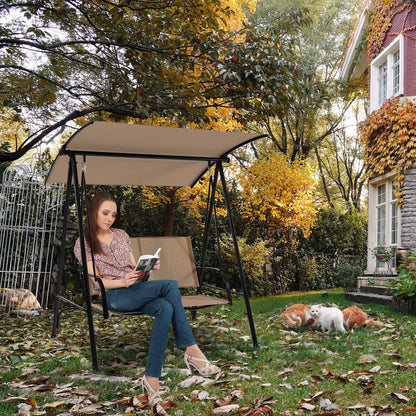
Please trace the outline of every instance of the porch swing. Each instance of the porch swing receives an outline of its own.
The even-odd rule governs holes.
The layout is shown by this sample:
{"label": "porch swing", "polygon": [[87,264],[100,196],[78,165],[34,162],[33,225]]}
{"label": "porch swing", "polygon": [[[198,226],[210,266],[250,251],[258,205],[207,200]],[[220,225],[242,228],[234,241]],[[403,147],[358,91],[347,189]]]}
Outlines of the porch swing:
{"label": "porch swing", "polygon": [[[216,186],[220,178],[239,271],[240,282],[254,347],[258,346],[252,314],[230,206],[223,165],[228,159],[227,155],[239,146],[265,136],[253,134],[136,125],[94,121],[77,131],[63,146],[53,164],[47,178],[47,183],[66,183],[66,197],[63,212],[62,244],[57,285],[52,336],[56,337],[62,312],[71,309],[80,309],[87,313],[93,370],[99,372],[93,317],[93,312],[97,312],[108,318],[113,312],[108,310],[103,283],[98,277],[88,275],[85,241],[83,235],[83,218],[88,209],[86,198],[87,177],[88,184],[105,185],[189,186],[193,186],[207,170],[214,168],[208,201],[201,253],[201,266],[195,266],[189,237],[131,237],[131,244],[136,259],[140,254],[150,254],[163,245],[162,251],[166,256],[161,263],[167,267],[151,274],[153,279],[176,276],[181,287],[194,287],[197,293],[182,297],[183,306],[194,314],[197,310],[210,306],[231,303],[231,293],[227,279],[220,269],[216,269],[224,284],[224,288],[211,287],[214,291],[223,290],[226,294],[226,298],[203,294],[203,288],[211,286],[204,283],[205,263],[212,217],[216,209],[215,204]],[[65,244],[72,186],[74,190],[80,239],[83,300],[82,306],[60,295],[63,276],[63,267],[65,259]],[[175,271],[174,266],[182,262],[169,261],[168,255],[174,260],[176,255],[186,260],[185,269]],[[101,300],[99,304],[92,302],[91,293],[101,293]],[[61,303],[70,305],[60,311]],[[218,231],[216,226],[217,245],[219,243]]]}

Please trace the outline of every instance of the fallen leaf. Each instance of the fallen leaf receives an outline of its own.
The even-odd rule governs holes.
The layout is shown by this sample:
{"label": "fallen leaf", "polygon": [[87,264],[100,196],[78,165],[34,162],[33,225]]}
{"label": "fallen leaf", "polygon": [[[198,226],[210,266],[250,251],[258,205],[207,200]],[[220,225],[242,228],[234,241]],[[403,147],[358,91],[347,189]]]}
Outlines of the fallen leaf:
{"label": "fallen leaf", "polygon": [[355,405],[346,407],[347,410],[351,410],[356,411],[357,409],[357,411],[365,408],[365,405],[362,405],[359,404]]}
{"label": "fallen leaf", "polygon": [[30,415],[32,408],[32,406],[28,404],[24,403],[19,403],[17,407],[18,407],[18,414],[23,416]]}
{"label": "fallen leaf", "polygon": [[322,382],[323,380],[323,378],[321,376],[317,375],[313,375],[311,376],[310,377],[311,381],[316,382]]}
{"label": "fallen leaf", "polygon": [[319,401],[319,405],[321,409],[329,411],[335,410],[339,410],[339,408],[335,403],[331,402],[332,401],[326,398],[322,397],[321,397]]}
{"label": "fallen leaf", "polygon": [[237,404],[232,404],[228,405],[219,407],[213,409],[212,412],[215,415],[224,415],[238,410],[240,406]]}
{"label": "fallen leaf", "polygon": [[49,403],[46,403],[41,407],[46,408],[57,408],[66,404],[64,401],[60,400],[58,401],[57,401]]}
{"label": "fallen leaf", "polygon": [[394,393],[390,393],[390,397],[391,396],[397,399],[401,402],[408,402],[410,399],[403,395],[402,394],[393,392]]}
{"label": "fallen leaf", "polygon": [[47,376],[43,375],[26,381],[22,384],[29,385],[36,385],[43,384],[50,379],[50,376]]}
{"label": "fallen leaf", "polygon": [[356,362],[360,364],[364,364],[373,362],[377,360],[375,356],[371,354],[367,354],[358,358]]}
{"label": "fallen leaf", "polygon": [[314,410],[316,407],[317,406],[307,403],[300,403],[302,404],[298,407],[301,409],[307,410],[310,411]]}
{"label": "fallen leaf", "polygon": [[178,384],[178,387],[182,388],[186,388],[185,389],[190,387],[193,385],[203,383],[201,382],[205,381],[205,378],[200,376],[193,376],[184,380]]}
{"label": "fallen leaf", "polygon": [[364,387],[362,391],[364,393],[372,393],[372,391],[375,386],[375,382],[373,381],[371,382]]}
{"label": "fallen leaf", "polygon": [[385,352],[384,355],[395,358],[395,359],[400,360],[403,358],[396,352]]}
{"label": "fallen leaf", "polygon": [[278,373],[278,376],[283,376],[293,373],[293,368],[287,368],[283,370]]}
{"label": "fallen leaf", "polygon": [[201,401],[206,399],[209,398],[209,393],[206,391],[197,390],[193,390],[190,395],[191,400],[196,401]]}
{"label": "fallen leaf", "polygon": [[233,397],[231,396],[224,396],[226,397],[222,397],[214,401],[214,408],[218,407],[222,407],[231,404],[233,400]]}
{"label": "fallen leaf", "polygon": [[322,391],[318,391],[318,392],[314,394],[311,398],[313,400],[318,397],[320,397],[323,393]]}

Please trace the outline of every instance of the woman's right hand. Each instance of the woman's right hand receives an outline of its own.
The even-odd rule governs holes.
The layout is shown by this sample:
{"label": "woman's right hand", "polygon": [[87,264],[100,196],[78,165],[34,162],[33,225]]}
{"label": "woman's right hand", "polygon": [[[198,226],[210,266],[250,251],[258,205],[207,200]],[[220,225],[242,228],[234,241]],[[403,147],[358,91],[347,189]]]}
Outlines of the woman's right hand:
{"label": "woman's right hand", "polygon": [[141,275],[133,272],[130,272],[125,275],[124,279],[121,279],[122,282],[124,287],[128,287],[137,282],[140,279]]}

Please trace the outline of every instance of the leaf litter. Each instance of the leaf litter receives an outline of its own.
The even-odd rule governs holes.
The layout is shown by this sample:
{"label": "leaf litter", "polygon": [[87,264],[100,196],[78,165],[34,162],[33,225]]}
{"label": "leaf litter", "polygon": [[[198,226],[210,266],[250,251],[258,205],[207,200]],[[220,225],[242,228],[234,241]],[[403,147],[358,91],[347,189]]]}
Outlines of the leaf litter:
{"label": "leaf litter", "polygon": [[[262,324],[271,336],[269,344],[258,350],[250,349],[250,338],[245,319],[229,321],[226,315],[211,313],[211,321],[204,317],[193,324],[196,337],[206,350],[210,348],[227,349],[226,358],[220,358],[218,364],[224,370],[217,378],[207,379],[203,377],[190,375],[181,362],[180,353],[172,345],[168,346],[162,382],[169,384],[164,402],[150,409],[147,395],[138,392],[140,378],[144,370],[150,326],[150,320],[95,320],[100,356],[110,357],[102,366],[104,374],[90,373],[89,342],[83,315],[72,314],[64,322],[57,338],[50,339],[50,315],[46,314],[36,318],[4,317],[2,339],[0,347],[0,375],[6,379],[6,391],[2,402],[16,405],[18,414],[23,416],[50,415],[76,416],[93,414],[124,415],[152,414],[183,416],[193,414],[220,415],[224,414],[252,416],[279,414],[283,416],[352,414],[386,416],[416,412],[415,389],[404,386],[389,391],[391,376],[407,374],[413,378],[416,365],[414,336],[405,333],[413,349],[410,358],[405,349],[395,347],[397,341],[403,338],[403,325],[410,321],[398,323],[392,318],[385,317],[386,325],[381,330],[355,329],[342,336],[303,330],[287,332],[276,318],[271,319],[256,317],[257,331],[261,333]],[[338,349],[347,342],[353,352],[362,346],[355,338],[360,331],[369,331],[368,344],[362,354],[350,354],[354,361],[343,372],[341,362],[346,359]],[[310,358],[305,359],[287,358],[300,352],[310,351]],[[348,385],[355,388],[355,396],[345,397],[344,390]],[[52,361],[60,363],[49,371],[43,369]],[[112,391],[112,395],[100,391],[105,384]],[[185,403],[192,403],[194,411],[187,412]],[[285,402],[286,392],[290,392],[291,402]],[[329,385],[332,389],[319,389],[319,385]],[[268,357],[268,350],[280,353]],[[375,393],[383,388],[385,394]],[[70,363],[77,362],[72,370]],[[310,374],[305,378],[305,369]]]}

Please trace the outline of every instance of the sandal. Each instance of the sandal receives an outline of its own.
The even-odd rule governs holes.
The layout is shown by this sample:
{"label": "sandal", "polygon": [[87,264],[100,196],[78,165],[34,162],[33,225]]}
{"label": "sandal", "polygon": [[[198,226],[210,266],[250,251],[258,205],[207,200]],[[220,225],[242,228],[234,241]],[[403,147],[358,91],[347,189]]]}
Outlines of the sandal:
{"label": "sandal", "polygon": [[[218,374],[220,372],[220,368],[212,364],[206,359],[202,358],[194,357],[185,352],[184,360],[187,367],[193,375],[196,369],[201,376],[206,377]],[[194,363],[197,362],[206,363],[200,367],[199,367]]]}
{"label": "sandal", "polygon": [[147,380],[145,375],[144,375],[141,381],[142,389],[143,389],[143,393],[147,393],[148,397],[148,403],[153,406],[154,405],[162,401],[163,400],[161,396],[160,395],[160,387],[156,390],[151,386]]}

